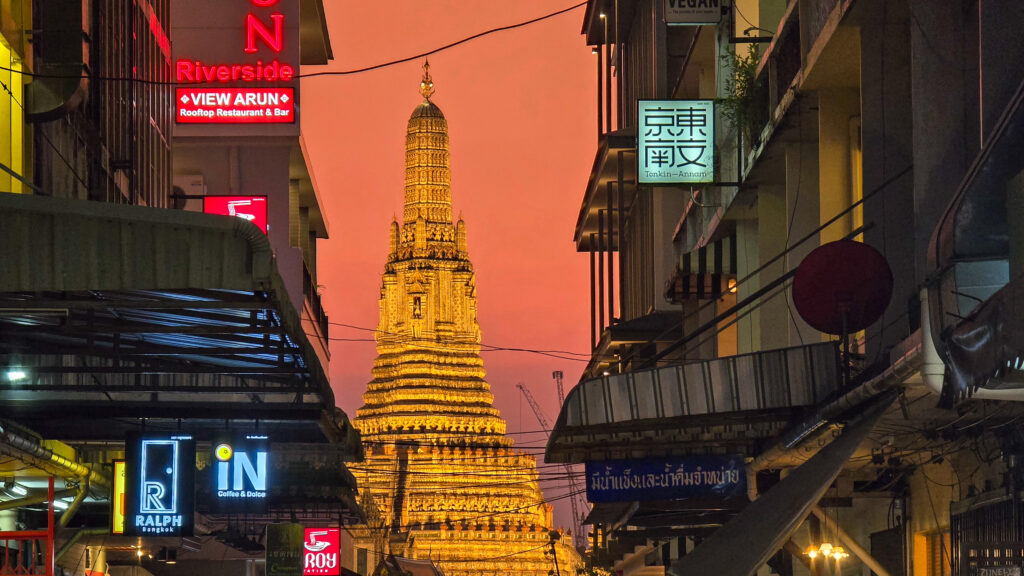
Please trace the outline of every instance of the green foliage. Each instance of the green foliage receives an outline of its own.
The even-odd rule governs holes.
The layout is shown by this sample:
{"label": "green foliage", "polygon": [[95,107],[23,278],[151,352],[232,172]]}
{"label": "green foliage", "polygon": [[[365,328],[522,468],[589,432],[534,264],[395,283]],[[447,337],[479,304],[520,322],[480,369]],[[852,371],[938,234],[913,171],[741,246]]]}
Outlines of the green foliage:
{"label": "green foliage", "polygon": [[767,120],[767,96],[764,86],[757,78],[757,70],[760,60],[760,48],[758,44],[752,44],[744,56],[731,47],[727,53],[721,56],[725,70],[725,82],[724,89],[726,96],[718,100],[723,116],[741,131],[746,141],[750,142]]}

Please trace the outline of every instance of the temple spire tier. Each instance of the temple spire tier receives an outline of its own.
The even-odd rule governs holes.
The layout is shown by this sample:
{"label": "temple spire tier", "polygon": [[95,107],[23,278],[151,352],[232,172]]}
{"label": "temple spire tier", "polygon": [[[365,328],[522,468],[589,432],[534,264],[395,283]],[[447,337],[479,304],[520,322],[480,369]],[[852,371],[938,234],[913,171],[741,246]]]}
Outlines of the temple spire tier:
{"label": "temple spire tier", "polygon": [[[465,222],[452,219],[447,123],[439,108],[430,100],[435,90],[427,65],[419,89],[424,99],[413,112],[407,129],[405,205],[401,224],[396,220],[389,225],[389,252],[381,284],[376,358],[369,384],[353,423],[362,435],[366,461],[352,466],[364,499],[370,499],[381,514],[381,534],[368,529],[357,541],[388,541],[389,552],[411,558],[431,558],[450,576],[508,575],[517,576],[547,576],[553,565],[544,554],[552,525],[551,508],[542,495],[535,458],[514,448],[486,379],[480,344],[475,277],[468,253]],[[567,537],[559,543],[558,555],[561,574],[574,574],[581,564]]]}
{"label": "temple spire tier", "polygon": [[425,100],[416,107],[408,122],[406,140],[406,175],[404,221],[406,225],[414,225],[420,218],[430,227],[437,225],[452,226],[451,185],[449,158],[449,144],[446,118],[441,111],[430,99],[435,90],[429,71],[429,62],[424,67],[424,76],[419,89]]}

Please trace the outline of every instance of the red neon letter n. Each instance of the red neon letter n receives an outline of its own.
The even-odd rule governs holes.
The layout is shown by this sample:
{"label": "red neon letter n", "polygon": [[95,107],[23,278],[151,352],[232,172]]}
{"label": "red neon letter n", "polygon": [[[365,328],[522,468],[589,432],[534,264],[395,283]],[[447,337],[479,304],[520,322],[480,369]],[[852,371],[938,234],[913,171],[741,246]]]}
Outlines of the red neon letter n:
{"label": "red neon letter n", "polygon": [[274,24],[274,31],[272,35],[268,28],[251,13],[249,13],[246,22],[246,33],[247,39],[244,51],[247,53],[255,53],[257,49],[255,44],[257,35],[261,38],[264,43],[275,52],[280,52],[283,46],[283,23],[284,15],[280,13],[275,13],[270,16]]}

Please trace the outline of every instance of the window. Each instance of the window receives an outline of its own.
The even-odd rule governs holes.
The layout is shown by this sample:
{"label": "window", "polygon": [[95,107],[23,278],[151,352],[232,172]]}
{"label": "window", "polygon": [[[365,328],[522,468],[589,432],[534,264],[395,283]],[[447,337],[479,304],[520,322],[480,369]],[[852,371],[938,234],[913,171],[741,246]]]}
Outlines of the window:
{"label": "window", "polygon": [[950,543],[950,529],[946,527],[937,531],[917,533],[914,539],[915,550],[914,559],[914,576],[951,576],[950,556],[951,552]]}
{"label": "window", "polygon": [[357,573],[363,576],[368,576],[368,550],[363,548],[357,548],[357,564],[356,569]]}
{"label": "window", "polygon": [[422,318],[421,297],[417,296],[413,298],[413,310],[412,314],[413,318],[417,319]]}

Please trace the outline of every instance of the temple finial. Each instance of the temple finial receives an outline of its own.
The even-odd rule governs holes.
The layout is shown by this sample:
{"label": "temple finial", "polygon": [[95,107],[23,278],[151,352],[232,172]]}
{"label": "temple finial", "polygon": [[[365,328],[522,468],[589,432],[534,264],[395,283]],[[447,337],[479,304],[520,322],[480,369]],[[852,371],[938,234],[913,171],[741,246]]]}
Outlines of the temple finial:
{"label": "temple finial", "polygon": [[423,66],[423,76],[420,87],[420,93],[428,100],[434,93],[434,86],[429,71],[430,66],[429,63],[429,59],[425,59],[425,62]]}

